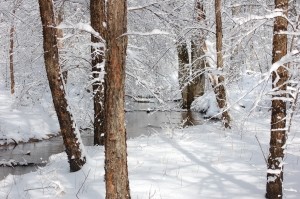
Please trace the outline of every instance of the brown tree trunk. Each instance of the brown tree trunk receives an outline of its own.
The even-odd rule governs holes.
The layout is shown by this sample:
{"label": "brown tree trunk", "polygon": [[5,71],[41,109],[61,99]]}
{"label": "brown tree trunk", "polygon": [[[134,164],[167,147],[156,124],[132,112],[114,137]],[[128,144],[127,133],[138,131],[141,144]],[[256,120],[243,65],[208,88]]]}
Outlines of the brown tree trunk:
{"label": "brown tree trunk", "polygon": [[[273,199],[282,199],[283,164],[284,152],[284,146],[286,142],[286,101],[283,99],[287,97],[286,91],[287,87],[288,75],[287,65],[282,65],[277,70],[272,72],[272,87],[275,93],[272,100],[271,128],[270,146],[269,150],[268,165],[267,181],[266,192],[266,198]],[[282,17],[276,17],[274,22],[273,37],[273,48],[272,57],[273,55],[272,63],[276,63],[278,61],[287,54],[287,34],[277,34],[281,31],[286,31],[288,24],[286,18]],[[275,0],[275,9],[283,10],[284,15],[287,17],[288,4],[288,0]]]}
{"label": "brown tree trunk", "polygon": [[[104,69],[104,47],[96,47],[100,42],[104,42],[99,39],[99,38],[92,35],[91,40],[93,46],[91,48],[92,64],[93,84],[94,118],[94,145],[104,145],[105,138],[104,137],[104,90],[105,90],[103,82],[98,78],[100,78],[100,74]],[[99,33],[102,38],[105,38],[106,27],[103,25],[106,24],[105,4],[105,0],[90,0],[90,11],[91,25],[95,31]]]}
{"label": "brown tree trunk", "polygon": [[[231,117],[230,116],[227,109],[227,100],[225,86],[224,87],[225,80],[224,76],[221,74],[213,77],[214,81],[212,83],[216,97],[216,98],[218,105],[222,112],[222,121],[225,127],[226,128],[230,128]],[[222,21],[221,10],[222,4],[221,0],[215,0],[215,7],[216,27],[216,42],[217,62],[217,67],[218,71],[222,72],[223,70],[223,65],[222,44]]]}
{"label": "brown tree trunk", "polygon": [[[180,43],[177,48],[178,56],[179,67],[178,71],[179,83],[181,91],[182,97],[182,102],[181,107],[183,108],[190,109],[193,101],[198,97],[204,95],[205,85],[205,77],[204,73],[205,67],[205,61],[201,58],[205,53],[203,49],[205,44],[204,39],[204,35],[202,31],[202,34],[192,39],[191,44],[191,64],[190,64],[188,51],[187,46],[185,42]],[[205,19],[205,14],[203,6],[200,0],[197,0],[196,3],[195,11],[197,14],[196,21],[201,24]]]}
{"label": "brown tree trunk", "polygon": [[191,99],[192,99],[191,103],[198,97],[203,95],[205,91],[205,68],[206,64],[205,59],[204,57],[205,53],[203,49],[205,44],[204,38],[202,38],[192,41],[191,46],[192,69],[193,79],[190,85],[190,92],[192,96]]}
{"label": "brown tree trunk", "polygon": [[179,63],[178,70],[178,74],[180,89],[181,89],[182,101],[181,107],[183,108],[190,109],[190,106],[192,102],[189,96],[189,86],[188,82],[189,68],[189,58],[187,46],[185,42],[180,43],[182,44],[178,44],[177,50],[178,54],[178,65]]}
{"label": "brown tree trunk", "polygon": [[53,27],[55,27],[55,21],[52,0],[39,0],[40,12],[43,29],[43,37],[44,57],[46,70],[50,88],[51,90],[54,105],[58,118],[68,158],[70,164],[70,168],[71,172],[78,171],[85,164],[86,160],[85,155],[83,151],[83,146],[81,141],[79,132],[76,126],[71,113],[67,101],[64,88],[63,79],[60,74],[61,70],[60,71],[58,52],[56,34],[57,36],[57,29]]}
{"label": "brown tree trunk", "polygon": [[124,88],[125,80],[125,68],[127,41],[127,36],[122,35],[127,31],[127,0],[111,0],[107,2],[107,36],[106,40],[107,45],[106,60],[105,67],[106,65],[105,90],[105,123],[104,125],[106,134],[105,137],[105,171],[106,193],[106,199],[126,199],[130,198],[127,161],[127,151],[125,123],[124,102],[124,96],[125,92]]}
{"label": "brown tree trunk", "polygon": [[12,12],[13,16],[12,24],[11,22],[10,35],[10,39],[9,54],[9,58],[10,72],[11,88],[11,94],[14,94],[15,90],[15,86],[14,71],[14,61],[13,57],[14,51],[14,36],[15,30],[14,21],[14,17],[16,10],[16,6],[15,4]]}
{"label": "brown tree trunk", "polygon": [[[64,2],[63,2],[59,5],[57,5],[56,12],[56,19],[55,21],[57,26],[61,23],[63,22],[64,8]],[[60,57],[63,57],[61,56],[63,53],[63,43],[61,39],[63,38],[63,30],[59,28],[57,28],[57,41],[59,53]],[[64,83],[67,84],[68,72],[66,69],[66,66],[64,64],[64,60],[60,60],[60,65],[62,70],[63,80],[64,78]],[[58,0],[54,0],[54,2],[56,1]]]}

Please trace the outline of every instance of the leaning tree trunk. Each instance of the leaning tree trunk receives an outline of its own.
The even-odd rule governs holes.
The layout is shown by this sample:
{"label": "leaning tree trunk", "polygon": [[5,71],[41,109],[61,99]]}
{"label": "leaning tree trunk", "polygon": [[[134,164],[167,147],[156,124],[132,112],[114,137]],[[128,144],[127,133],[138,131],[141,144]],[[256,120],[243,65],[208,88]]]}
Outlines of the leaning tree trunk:
{"label": "leaning tree trunk", "polygon": [[[62,58],[64,53],[63,50],[63,43],[62,39],[64,35],[63,29],[59,28],[57,28],[57,38],[58,48],[60,59],[60,63],[61,68],[64,81],[65,84],[67,84],[68,72],[65,65],[65,60],[62,60],[61,57]],[[55,13],[56,17],[55,21],[57,26],[63,22],[64,10],[64,1],[62,2],[59,1],[61,0],[54,0],[54,3],[57,2],[56,12]]]}
{"label": "leaning tree trunk", "polygon": [[40,12],[43,29],[43,41],[44,53],[45,65],[50,88],[51,90],[54,105],[58,118],[68,158],[70,164],[70,168],[71,172],[78,171],[85,164],[86,160],[83,150],[83,146],[81,141],[79,132],[76,126],[71,113],[67,102],[62,75],[60,75],[61,71],[60,69],[59,62],[57,43],[57,37],[56,39],[57,31],[55,25],[54,13],[52,0],[39,0]]}
{"label": "leaning tree trunk", "polygon": [[[287,65],[281,65],[277,70],[272,72],[272,87],[274,92],[272,102],[271,127],[271,133],[269,153],[268,162],[267,183],[266,190],[266,197],[270,199],[282,199],[283,164],[284,152],[286,140],[286,101],[284,100],[287,96],[286,89],[287,89],[288,73]],[[272,62],[273,64],[280,60],[287,52],[287,34],[278,34],[279,32],[287,30],[288,23],[285,17],[287,17],[288,4],[288,0],[275,0],[275,9],[283,10],[284,17],[276,17],[274,22],[273,39],[273,50],[272,55],[273,57]]]}
{"label": "leaning tree trunk", "polygon": [[105,125],[104,123],[105,131],[105,171],[106,193],[106,199],[126,199],[130,198],[127,161],[127,152],[125,122],[124,105],[124,96],[125,92],[124,88],[125,80],[125,65],[127,42],[127,36],[125,34],[127,30],[127,0],[111,0],[107,2],[107,35],[106,39],[107,47],[105,69],[106,67],[105,88]]}
{"label": "leaning tree trunk", "polygon": [[[216,97],[216,98],[218,105],[222,112],[222,121],[225,127],[226,128],[230,128],[231,117],[230,116],[227,109],[227,100],[225,86],[224,87],[225,79],[222,73],[213,77],[213,81],[212,83]],[[217,67],[218,71],[223,71],[223,65],[222,44],[222,25],[221,8],[221,4],[222,4],[221,0],[215,0],[215,7],[216,27],[216,42],[217,62]]]}
{"label": "leaning tree trunk", "polygon": [[[99,38],[92,35],[91,38],[92,45],[91,49],[92,63],[93,85],[94,117],[94,145],[104,145],[104,109],[104,90],[105,90],[102,78],[100,74],[104,69],[104,48],[99,46],[100,42],[104,43]],[[99,33],[102,38],[105,38],[105,33],[106,29],[104,25],[105,25],[106,21],[105,6],[105,0],[90,0],[90,11],[91,25],[95,31]]]}

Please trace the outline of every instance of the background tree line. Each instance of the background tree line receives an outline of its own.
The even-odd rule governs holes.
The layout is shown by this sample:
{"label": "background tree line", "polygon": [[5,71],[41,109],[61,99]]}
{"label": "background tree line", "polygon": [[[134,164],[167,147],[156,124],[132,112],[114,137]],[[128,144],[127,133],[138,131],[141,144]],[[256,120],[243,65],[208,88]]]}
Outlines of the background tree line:
{"label": "background tree line", "polygon": [[[1,35],[7,35],[1,39],[1,46],[8,46],[1,54],[1,60],[7,60],[1,64],[1,73],[10,85],[11,91],[19,100],[16,106],[30,106],[30,104],[39,103],[42,96],[52,94],[53,102],[59,121],[70,164],[71,171],[77,171],[83,166],[86,160],[77,125],[80,129],[93,128],[95,137],[95,144],[105,144],[106,160],[106,173],[107,198],[130,198],[126,155],[126,131],[124,125],[124,98],[154,98],[162,104],[169,100],[182,100],[181,104],[183,108],[191,109],[196,98],[208,92],[214,92],[220,111],[221,119],[226,129],[231,127],[230,107],[226,99],[226,88],[231,82],[236,81],[247,71],[259,71],[262,75],[263,83],[268,81],[270,74],[272,79],[271,108],[270,149],[268,158],[267,191],[266,198],[282,198],[283,162],[287,132],[291,116],[287,113],[295,111],[298,91],[299,41],[299,2],[295,1],[280,0],[260,2],[256,1],[205,1],[197,0],[185,1],[181,0],[171,1],[163,0],[150,3],[146,1],[94,1],[39,1],[39,6],[36,1],[8,0],[2,3],[5,9],[1,13],[2,24]],[[76,100],[67,97],[70,92],[75,96]],[[43,63],[44,55],[46,70],[40,67]],[[124,165],[123,169],[117,169],[116,165]],[[45,80],[47,76],[49,81],[50,90]],[[41,16],[41,23],[34,17]],[[43,25],[43,36],[39,31]],[[85,103],[73,103],[79,100]],[[288,61],[281,60],[288,57]],[[127,36],[129,43],[127,47]]]}

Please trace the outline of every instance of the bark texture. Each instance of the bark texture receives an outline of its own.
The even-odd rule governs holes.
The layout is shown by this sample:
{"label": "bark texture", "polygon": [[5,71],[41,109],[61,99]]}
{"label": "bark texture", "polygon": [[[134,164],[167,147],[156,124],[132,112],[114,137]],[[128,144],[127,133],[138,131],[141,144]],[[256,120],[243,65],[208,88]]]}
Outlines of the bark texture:
{"label": "bark texture", "polygon": [[[179,70],[178,74],[179,78],[179,83],[181,88],[182,100],[182,108],[190,109],[193,101],[198,97],[204,95],[205,85],[205,77],[204,73],[205,69],[205,62],[204,58],[200,58],[205,54],[204,50],[205,46],[205,39],[204,32],[202,31],[197,33],[197,37],[194,37],[191,42],[191,64],[189,64],[189,56],[187,47],[186,43],[182,43],[177,47],[179,63]],[[196,3],[195,11],[197,15],[195,20],[199,23],[203,23],[205,19],[205,14],[203,6],[200,0],[197,0]]]}
{"label": "bark texture", "polygon": [[[226,90],[224,85],[225,81],[225,80],[224,76],[222,74],[214,75],[212,83],[218,105],[222,112],[222,121],[224,125],[225,128],[230,128],[231,117],[230,116],[227,109],[227,103]],[[215,0],[215,7],[216,27],[216,42],[217,62],[217,67],[218,71],[222,72],[223,70],[223,65],[222,44],[222,18],[221,14],[222,2],[221,0]]]}
{"label": "bark texture", "polygon": [[106,39],[107,43],[106,61],[106,72],[105,83],[106,87],[105,94],[105,133],[106,131],[105,140],[105,170],[106,192],[106,199],[129,199],[130,197],[128,174],[127,159],[126,131],[125,128],[124,98],[125,70],[125,65],[127,42],[127,36],[122,35],[127,32],[127,0],[111,0],[107,2],[107,35]]}
{"label": "bark texture", "polygon": [[11,88],[11,94],[14,94],[15,90],[15,86],[14,69],[14,60],[13,56],[14,52],[14,36],[15,30],[14,21],[14,17],[16,10],[16,6],[15,4],[12,12],[13,16],[13,19],[10,30],[10,39],[9,54],[9,58],[10,72]]}
{"label": "bark texture", "polygon": [[[66,61],[61,59],[64,54],[63,47],[63,43],[61,39],[63,38],[64,34],[63,30],[58,28],[57,29],[57,44],[60,58],[60,64],[62,71],[63,77],[65,84],[67,84],[68,72],[66,69],[65,62]],[[58,0],[54,0],[54,3],[57,2],[56,13],[55,11],[56,18],[55,23],[56,21],[56,26],[63,22],[64,12],[64,2],[65,1],[61,2]]]}
{"label": "bark texture", "polygon": [[[273,199],[282,199],[283,164],[284,152],[284,146],[286,142],[286,101],[284,100],[287,96],[286,91],[287,87],[287,83],[289,75],[288,73],[287,66],[284,65],[279,67],[276,71],[273,71],[272,76],[272,87],[274,92],[272,102],[271,127],[271,133],[268,163],[267,183],[266,190],[266,198]],[[287,52],[287,34],[277,34],[281,31],[286,31],[288,24],[287,20],[283,17],[276,17],[274,23],[273,45],[273,49],[272,56],[273,56],[272,63],[275,63],[285,56]],[[283,10],[284,15],[287,16],[288,4],[288,0],[275,0],[275,8],[278,9]]]}
{"label": "bark texture", "polygon": [[[99,79],[99,75],[102,71],[101,67],[104,63],[104,48],[96,47],[98,42],[102,42],[99,37],[91,36],[91,41],[94,45],[91,47],[92,67],[92,72],[94,80],[93,86],[94,116],[94,145],[104,145],[105,136],[104,127],[104,89],[105,91],[104,84]],[[106,23],[105,4],[105,0],[91,0],[90,3],[91,25],[95,31],[99,33],[102,38],[106,38],[105,37],[106,28],[104,26]]]}
{"label": "bark texture", "polygon": [[193,100],[192,96],[189,93],[189,84],[188,80],[189,72],[189,56],[188,52],[187,45],[184,41],[183,43],[179,44],[177,48],[178,56],[178,60],[179,66],[178,73],[179,83],[181,91],[182,99],[182,108],[190,109],[190,106]]}
{"label": "bark texture", "polygon": [[59,61],[56,34],[57,36],[57,29],[53,27],[55,27],[55,22],[53,6],[52,0],[39,0],[40,12],[43,29],[43,37],[44,57],[46,70],[50,88],[51,90],[54,105],[58,118],[63,138],[66,151],[70,165],[71,172],[78,171],[85,164],[86,160],[82,153],[80,139],[77,138],[78,134],[76,134],[76,126],[72,116],[69,109],[65,93],[63,80],[59,64]]}

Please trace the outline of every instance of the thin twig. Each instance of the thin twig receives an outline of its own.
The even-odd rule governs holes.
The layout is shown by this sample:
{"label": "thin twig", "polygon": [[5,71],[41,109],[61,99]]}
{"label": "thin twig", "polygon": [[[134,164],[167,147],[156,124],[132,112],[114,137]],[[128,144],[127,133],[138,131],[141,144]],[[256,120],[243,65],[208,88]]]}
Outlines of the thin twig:
{"label": "thin twig", "polygon": [[78,195],[80,191],[85,183],[89,175],[91,169],[90,168],[87,175],[86,175],[84,180],[81,186],[76,194],[76,197],[79,199]]}
{"label": "thin twig", "polygon": [[259,141],[257,136],[255,134],[255,137],[259,145],[263,156],[266,164],[267,164],[267,160],[263,151],[260,141]]}

